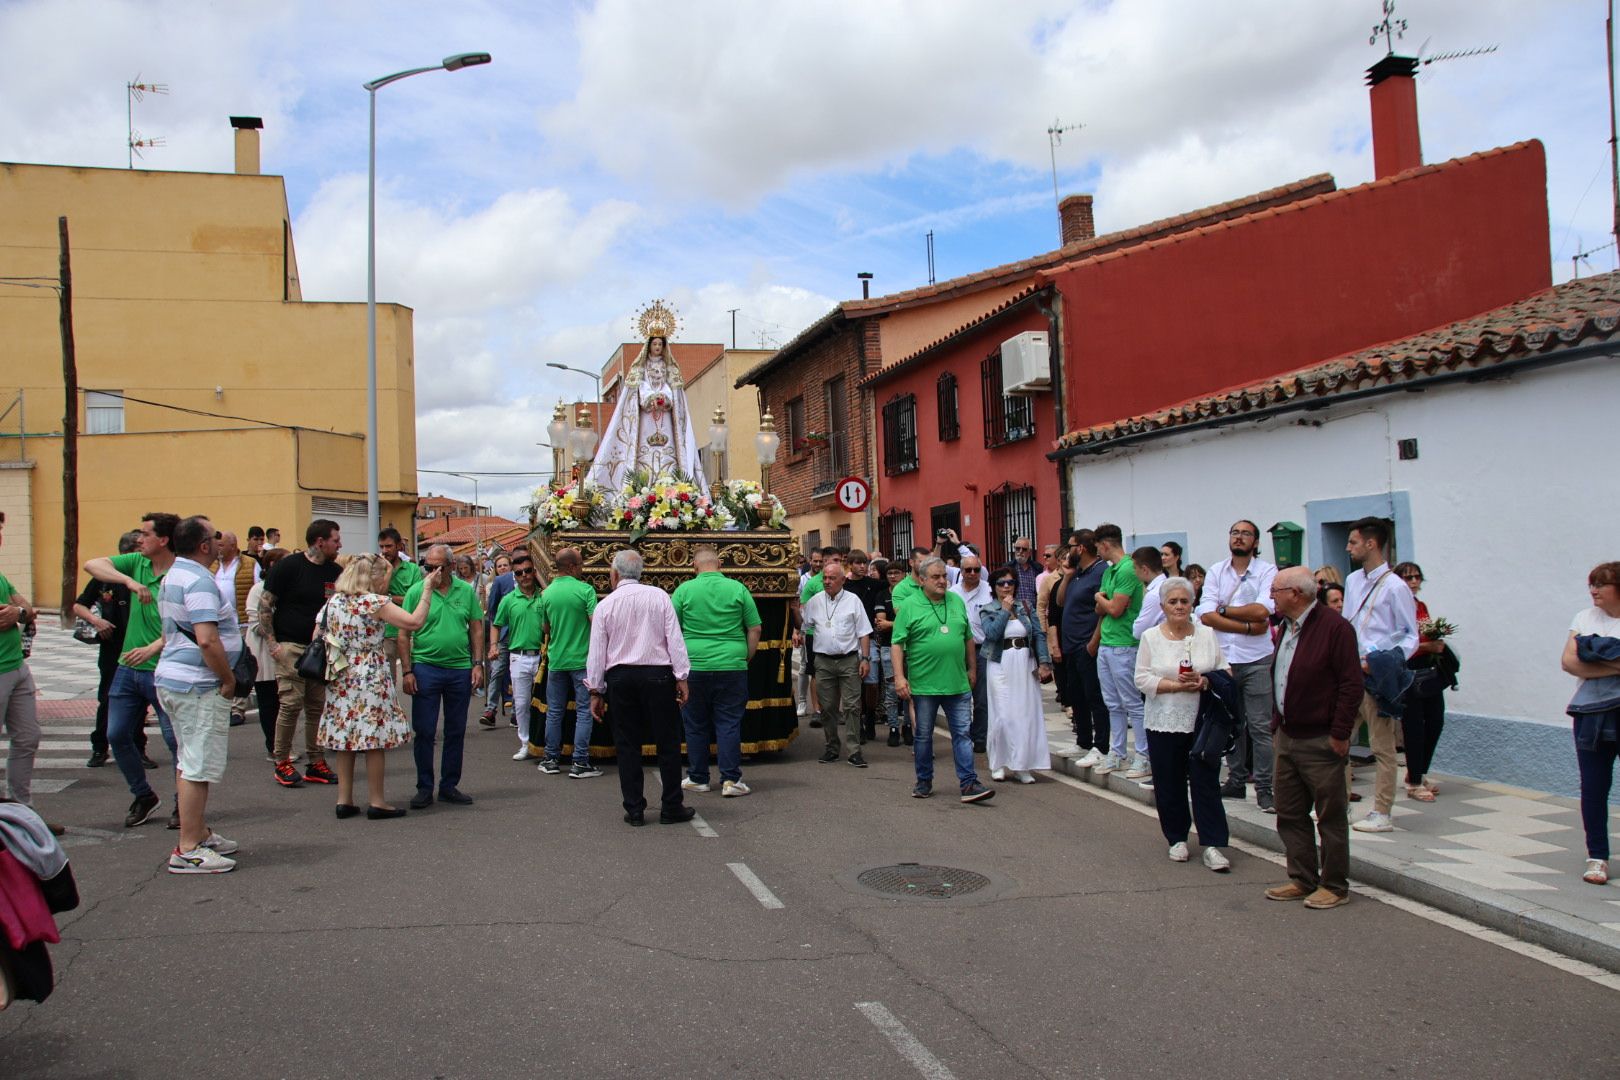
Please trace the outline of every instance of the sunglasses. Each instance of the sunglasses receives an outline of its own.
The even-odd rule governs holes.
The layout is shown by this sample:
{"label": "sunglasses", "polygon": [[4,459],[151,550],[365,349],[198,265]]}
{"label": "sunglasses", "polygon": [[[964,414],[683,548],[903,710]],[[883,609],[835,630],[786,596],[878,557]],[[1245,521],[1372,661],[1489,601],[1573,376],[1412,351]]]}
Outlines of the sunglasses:
{"label": "sunglasses", "polygon": [[981,568],[977,567],[963,567],[960,571],[964,574],[977,574],[981,573]]}
{"label": "sunglasses", "polygon": [[1012,579],[1001,579],[994,583],[996,588],[1005,587],[1015,587],[1017,583]]}
{"label": "sunglasses", "polygon": [[531,574],[535,573],[535,569],[531,566],[520,566],[513,569],[514,574]]}

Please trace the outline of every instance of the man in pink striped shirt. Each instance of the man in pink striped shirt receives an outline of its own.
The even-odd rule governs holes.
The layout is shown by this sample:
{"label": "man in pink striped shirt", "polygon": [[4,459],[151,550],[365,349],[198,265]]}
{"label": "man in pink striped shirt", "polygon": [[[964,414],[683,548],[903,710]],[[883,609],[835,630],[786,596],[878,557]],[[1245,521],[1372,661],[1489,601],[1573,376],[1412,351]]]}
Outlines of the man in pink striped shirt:
{"label": "man in pink striped shirt", "polygon": [[586,676],[594,719],[602,721],[612,703],[612,722],[626,823],[637,827],[645,824],[644,778],[641,749],[650,740],[656,747],[663,789],[660,824],[673,824],[691,820],[696,811],[684,805],[682,790],[681,723],[680,708],[687,700],[688,655],[671,599],[663,590],[641,583],[643,563],[640,553],[628,548],[615,554],[610,575],[610,594],[597,605],[592,621]]}

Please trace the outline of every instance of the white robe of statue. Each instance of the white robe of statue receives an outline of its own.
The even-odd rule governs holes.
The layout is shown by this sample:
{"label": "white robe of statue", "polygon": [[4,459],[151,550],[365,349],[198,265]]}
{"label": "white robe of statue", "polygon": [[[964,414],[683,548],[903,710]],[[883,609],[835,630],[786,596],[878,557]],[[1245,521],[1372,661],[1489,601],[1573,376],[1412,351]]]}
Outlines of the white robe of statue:
{"label": "white robe of statue", "polygon": [[589,483],[614,491],[620,489],[631,472],[643,468],[653,476],[678,473],[702,489],[708,488],[701,460],[703,447],[697,439],[677,370],[671,378],[671,367],[665,354],[666,342],[663,337],[652,337],[637,358],[603,435],[588,477]]}

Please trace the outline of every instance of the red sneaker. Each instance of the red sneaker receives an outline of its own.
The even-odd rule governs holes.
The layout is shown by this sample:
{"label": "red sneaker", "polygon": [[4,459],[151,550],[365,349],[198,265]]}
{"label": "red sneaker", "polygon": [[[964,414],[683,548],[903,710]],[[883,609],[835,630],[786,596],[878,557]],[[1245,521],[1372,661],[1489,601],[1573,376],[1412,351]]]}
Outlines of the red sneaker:
{"label": "red sneaker", "polygon": [[284,787],[296,787],[302,785],[303,779],[289,758],[276,763],[274,767],[274,776],[277,783]]}
{"label": "red sneaker", "polygon": [[304,772],[303,778],[306,782],[321,784],[338,784],[338,777],[324,761],[315,761],[308,764]]}

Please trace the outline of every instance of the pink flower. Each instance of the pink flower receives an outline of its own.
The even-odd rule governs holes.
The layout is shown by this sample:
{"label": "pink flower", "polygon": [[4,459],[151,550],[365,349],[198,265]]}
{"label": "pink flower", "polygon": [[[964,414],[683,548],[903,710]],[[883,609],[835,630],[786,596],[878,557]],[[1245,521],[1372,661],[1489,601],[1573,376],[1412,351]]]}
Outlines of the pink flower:
{"label": "pink flower", "polygon": [[643,505],[644,501],[641,496],[637,495],[631,497],[628,501],[628,507],[632,510],[639,510]]}

